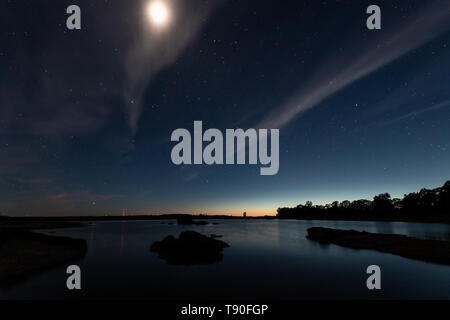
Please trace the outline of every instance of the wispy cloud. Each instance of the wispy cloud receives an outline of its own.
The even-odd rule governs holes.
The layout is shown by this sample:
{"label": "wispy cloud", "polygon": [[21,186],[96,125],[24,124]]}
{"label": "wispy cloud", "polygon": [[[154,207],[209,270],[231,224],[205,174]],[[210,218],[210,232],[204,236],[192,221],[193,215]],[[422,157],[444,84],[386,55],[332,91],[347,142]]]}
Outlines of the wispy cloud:
{"label": "wispy cloud", "polygon": [[[107,122],[108,118],[115,107],[110,102],[117,98],[121,99],[120,86],[113,80],[115,72],[106,59],[102,60],[99,53],[93,50],[70,50],[64,42],[55,46],[55,30],[49,30],[42,26],[37,26],[30,36],[33,40],[17,37],[8,40],[3,55],[7,58],[8,66],[2,69],[0,77],[0,118],[1,122],[0,133],[5,134],[39,136],[58,139],[72,135],[79,135],[92,133],[99,129]],[[6,14],[18,23],[9,24],[9,28],[24,28],[16,10],[6,8]],[[86,32],[82,38],[88,43],[104,36],[96,31]],[[40,44],[29,51],[27,46],[28,41],[35,41]],[[57,13],[51,7],[49,14],[59,14],[61,10],[56,8]],[[96,76],[89,76],[88,71],[97,70]],[[36,4],[37,8],[42,9],[43,5]],[[74,41],[73,46],[80,45]],[[103,20],[98,23],[104,24]]]}
{"label": "wispy cloud", "polygon": [[107,201],[123,197],[121,195],[111,194],[95,194],[89,191],[77,191],[75,192],[67,192],[55,193],[48,196],[48,199],[55,201],[56,200],[62,200],[77,203],[84,203],[88,202],[88,203],[100,201]]}
{"label": "wispy cloud", "polygon": [[[137,129],[139,118],[141,114],[143,106],[143,98],[144,92],[150,82],[156,75],[176,61],[176,60],[191,41],[195,39],[202,26],[206,21],[211,12],[213,6],[218,4],[222,1],[214,1],[210,3],[197,1],[181,1],[167,0],[170,7],[172,18],[168,26],[164,29],[152,29],[148,21],[143,17],[141,34],[137,37],[134,45],[129,51],[125,61],[126,79],[125,78],[124,97],[128,115],[128,120],[131,130],[135,133]],[[147,2],[143,2],[143,7]]]}
{"label": "wispy cloud", "polygon": [[445,1],[434,2],[421,10],[417,16],[411,17],[384,41],[367,47],[365,51],[361,52],[355,60],[353,56],[342,57],[338,55],[332,56],[323,65],[297,93],[285,104],[271,111],[260,123],[259,127],[279,128],[284,126],[305,112],[315,107],[329,97],[355,82],[376,71],[414,49],[428,42],[449,29],[450,23],[450,12]]}
{"label": "wispy cloud", "polygon": [[188,182],[192,181],[196,179],[200,176],[200,172],[197,170],[190,168],[190,166],[186,166],[184,165],[180,167],[180,172],[183,181]]}
{"label": "wispy cloud", "polygon": [[383,122],[378,125],[383,126],[384,126],[392,124],[402,120],[407,119],[412,117],[416,117],[422,114],[441,109],[448,107],[450,107],[450,99],[440,103],[423,108],[419,110],[413,111],[408,113],[389,120]]}
{"label": "wispy cloud", "polygon": [[41,185],[50,184],[52,181],[52,179],[48,178],[41,178],[37,177],[39,178],[16,178],[15,180],[20,183],[22,184],[29,185]]}

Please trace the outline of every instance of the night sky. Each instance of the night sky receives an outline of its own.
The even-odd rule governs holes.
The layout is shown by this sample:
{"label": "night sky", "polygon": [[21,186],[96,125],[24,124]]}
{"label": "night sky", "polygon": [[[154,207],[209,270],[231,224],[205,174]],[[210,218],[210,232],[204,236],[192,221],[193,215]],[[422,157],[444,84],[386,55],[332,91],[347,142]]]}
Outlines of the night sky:
{"label": "night sky", "polygon": [[[450,177],[450,1],[302,1],[228,0],[218,1],[164,0],[170,7],[170,21],[156,31],[145,11],[149,1],[101,0],[96,1],[2,0],[0,10],[0,211],[4,215],[88,215],[121,214],[124,207],[129,214],[182,213],[275,214],[278,207],[295,205],[310,200],[317,204],[338,200],[371,199],[376,193],[387,192],[398,197],[424,187],[439,187]],[[280,169],[276,176],[260,176],[259,165],[174,165],[171,161],[171,132],[179,127],[193,131],[193,120],[202,120],[204,128],[280,128]],[[66,26],[66,8],[73,3],[81,7],[83,29],[70,31]],[[382,30],[368,30],[366,8],[373,3],[381,7]]]}

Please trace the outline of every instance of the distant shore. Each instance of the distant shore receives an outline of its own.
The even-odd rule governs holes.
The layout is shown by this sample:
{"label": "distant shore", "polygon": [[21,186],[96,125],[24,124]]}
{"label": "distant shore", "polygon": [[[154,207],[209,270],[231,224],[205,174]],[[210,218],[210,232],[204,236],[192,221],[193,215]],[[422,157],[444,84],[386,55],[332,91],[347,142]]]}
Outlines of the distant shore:
{"label": "distant shore", "polygon": [[[356,221],[379,222],[407,222],[430,223],[439,223],[450,224],[450,216],[446,215],[421,217],[421,216],[398,215],[392,216],[369,215],[363,216],[320,214],[310,215],[301,217],[287,217],[267,216],[247,216],[247,217],[227,215],[209,215],[166,214],[162,215],[140,215],[118,216],[69,216],[51,217],[47,216],[35,217],[8,217],[6,216],[0,217],[0,228],[21,227],[29,229],[43,229],[60,228],[81,227],[87,225],[82,222],[95,221],[126,221],[149,220],[175,220],[187,217],[198,220],[288,220],[298,220],[311,221],[315,220],[322,221]],[[47,222],[51,222],[50,226]]]}
{"label": "distant shore", "polygon": [[32,216],[26,216],[28,217],[20,216],[16,217],[4,216],[0,217],[0,225],[9,222],[43,222],[47,221],[56,222],[74,222],[97,221],[112,221],[135,220],[176,220],[186,218],[200,220],[223,219],[227,220],[242,219],[275,219],[277,216],[253,216],[247,217],[227,215],[207,215],[201,214],[197,215],[183,214],[165,214],[161,215],[137,215],[115,216]]}

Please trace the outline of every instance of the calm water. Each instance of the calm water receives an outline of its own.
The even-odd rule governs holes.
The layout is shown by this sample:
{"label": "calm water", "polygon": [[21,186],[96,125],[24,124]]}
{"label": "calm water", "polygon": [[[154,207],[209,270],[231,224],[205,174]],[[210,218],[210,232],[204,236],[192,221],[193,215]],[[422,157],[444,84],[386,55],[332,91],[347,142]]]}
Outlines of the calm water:
{"label": "calm water", "polygon": [[[450,267],[422,262],[368,250],[353,250],[332,245],[322,246],[305,238],[307,228],[315,226],[362,230],[373,232],[405,234],[421,238],[450,240],[450,225],[413,223],[306,221],[287,220],[279,221],[216,220],[220,225],[194,226],[183,226],[163,224],[159,221],[98,222],[85,228],[55,230],[55,234],[87,239],[89,253],[80,261],[73,261],[82,268],[82,291],[70,292],[65,287],[66,278],[65,266],[52,269],[7,289],[0,289],[0,299],[57,298],[130,298],[185,299],[342,299],[350,298],[387,299],[450,299]],[[177,236],[183,230],[194,230],[207,234],[213,233],[224,235],[223,240],[229,243],[231,247],[224,250],[224,259],[215,265],[171,266],[148,250],[150,244],[170,234]],[[382,290],[374,292],[366,289],[366,267],[372,264],[380,265],[382,272]]]}

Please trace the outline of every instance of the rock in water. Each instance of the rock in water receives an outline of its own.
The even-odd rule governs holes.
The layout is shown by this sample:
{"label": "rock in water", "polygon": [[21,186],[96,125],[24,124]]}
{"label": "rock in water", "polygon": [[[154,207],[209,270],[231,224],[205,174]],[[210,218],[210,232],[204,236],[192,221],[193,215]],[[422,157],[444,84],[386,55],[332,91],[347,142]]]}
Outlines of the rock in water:
{"label": "rock in water", "polygon": [[183,216],[185,217],[180,217],[177,219],[177,223],[181,225],[206,225],[209,223],[205,221],[195,221],[189,216]]}
{"label": "rock in water", "polygon": [[150,251],[158,253],[159,257],[171,264],[181,265],[202,264],[208,264],[221,261],[223,258],[222,250],[230,246],[222,241],[211,238],[194,231],[185,231],[180,234],[178,239],[172,236],[168,236],[161,241],[154,242],[150,247]]}
{"label": "rock in water", "polygon": [[332,244],[355,249],[369,249],[401,256],[407,258],[447,265],[450,265],[450,241],[429,240],[413,238],[405,235],[389,234],[383,234],[371,233],[363,231],[333,229],[320,227],[307,228],[308,235],[305,237],[323,244]]}
{"label": "rock in water", "polygon": [[0,229],[0,286],[7,286],[19,281],[29,276],[52,267],[77,259],[83,258],[87,251],[87,244],[85,240],[68,238],[68,237],[53,236],[32,232],[28,230],[18,229]]}

